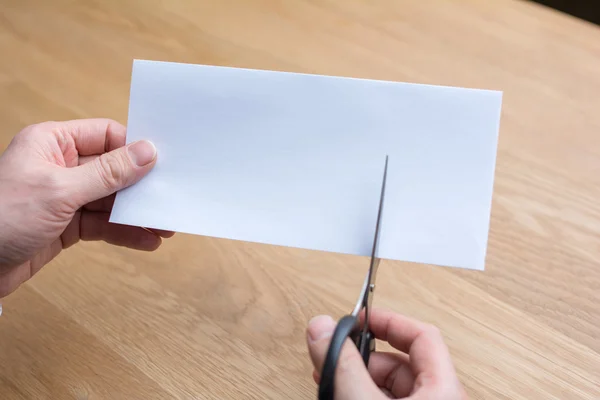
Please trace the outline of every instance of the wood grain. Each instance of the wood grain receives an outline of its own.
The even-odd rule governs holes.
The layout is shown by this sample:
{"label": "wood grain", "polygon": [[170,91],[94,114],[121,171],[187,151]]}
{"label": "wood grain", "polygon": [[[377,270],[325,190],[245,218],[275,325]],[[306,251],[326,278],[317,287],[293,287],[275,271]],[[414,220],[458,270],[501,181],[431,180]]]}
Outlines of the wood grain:
{"label": "wood grain", "polygon": [[[462,382],[473,399],[600,399],[600,81],[600,28],[525,1],[321,0],[0,0],[0,151],[23,126],[40,121],[104,116],[126,122],[132,59],[139,58],[315,73],[504,90],[504,98],[487,265],[485,273],[386,261],[380,266],[375,304],[439,325],[449,344]],[[338,317],[352,308],[366,268],[365,259],[178,234],[155,253],[147,254],[90,242],[69,249],[17,292],[3,300],[4,313],[0,319],[0,398],[5,399],[129,399],[316,398],[304,337],[306,322],[320,312]]]}

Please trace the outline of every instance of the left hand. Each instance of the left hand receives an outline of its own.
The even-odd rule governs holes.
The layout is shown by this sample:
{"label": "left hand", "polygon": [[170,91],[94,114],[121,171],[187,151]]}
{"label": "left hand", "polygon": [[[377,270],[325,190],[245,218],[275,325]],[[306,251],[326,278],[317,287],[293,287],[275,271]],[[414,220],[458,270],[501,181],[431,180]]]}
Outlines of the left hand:
{"label": "left hand", "polygon": [[116,192],[137,182],[152,169],[156,161],[156,148],[147,140],[126,145],[126,127],[114,121],[105,119],[91,119],[62,122],[47,122],[30,126],[17,134],[0,158],[0,298],[12,293],[17,287],[30,278],[63,250],[82,240],[103,240],[109,243],[147,251],[155,250],[161,243],[161,238],[173,236],[172,232],[149,230],[138,227],[110,224],[108,220]]}

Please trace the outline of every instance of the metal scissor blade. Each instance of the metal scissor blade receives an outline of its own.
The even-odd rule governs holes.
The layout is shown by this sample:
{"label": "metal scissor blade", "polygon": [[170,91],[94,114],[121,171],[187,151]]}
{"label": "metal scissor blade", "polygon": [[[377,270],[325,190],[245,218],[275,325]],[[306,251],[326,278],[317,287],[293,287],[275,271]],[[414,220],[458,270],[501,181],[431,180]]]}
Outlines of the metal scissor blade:
{"label": "metal scissor blade", "polygon": [[376,262],[377,257],[376,257],[379,235],[380,227],[382,211],[383,211],[383,206],[385,194],[387,173],[388,161],[388,157],[386,154],[384,173],[381,190],[379,205],[374,237],[372,252],[371,257],[371,269]]}
{"label": "metal scissor blade", "polygon": [[[375,229],[373,245],[372,249],[369,269],[364,281],[360,296],[352,315],[357,316],[361,309],[365,306],[367,314],[371,303],[371,293],[374,288],[373,285],[375,281],[378,266],[380,261],[377,255],[377,250],[381,219],[385,194],[388,162],[388,156],[386,155],[383,179],[382,184],[377,217]],[[368,317],[368,313],[367,315],[364,317]],[[366,327],[369,324],[365,324]]]}
{"label": "metal scissor blade", "polygon": [[[367,285],[364,301],[365,315],[361,338],[362,336],[363,339],[360,344],[360,351],[364,358],[374,349],[374,341],[370,334],[369,324],[370,312],[375,284],[376,276],[380,260],[377,254],[380,227],[384,201],[387,175],[388,160],[388,156],[386,155],[385,165],[377,219],[375,230],[370,266],[368,274],[368,287]],[[368,358],[365,358],[366,362],[368,362]]]}

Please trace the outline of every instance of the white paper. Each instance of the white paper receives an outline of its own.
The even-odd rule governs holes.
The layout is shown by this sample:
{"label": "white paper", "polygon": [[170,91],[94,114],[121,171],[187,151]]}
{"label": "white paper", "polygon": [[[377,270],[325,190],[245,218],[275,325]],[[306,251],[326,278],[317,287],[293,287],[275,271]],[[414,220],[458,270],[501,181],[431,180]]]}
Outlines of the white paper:
{"label": "white paper", "polygon": [[136,60],[133,64],[127,142],[145,139],[153,141],[158,150],[158,164],[140,183],[118,193],[111,216],[111,222],[230,239],[366,256],[370,255],[386,153],[389,157],[388,177],[378,253],[381,258],[483,270],[486,255],[502,92],[211,66]]}

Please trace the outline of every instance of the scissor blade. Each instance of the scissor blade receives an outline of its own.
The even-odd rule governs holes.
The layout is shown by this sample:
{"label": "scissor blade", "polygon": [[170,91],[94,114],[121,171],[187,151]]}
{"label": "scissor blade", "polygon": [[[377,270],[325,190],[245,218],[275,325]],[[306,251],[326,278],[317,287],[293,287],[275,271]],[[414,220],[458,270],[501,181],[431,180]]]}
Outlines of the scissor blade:
{"label": "scissor blade", "polygon": [[384,173],[381,190],[377,217],[375,230],[374,237],[372,252],[371,257],[371,267],[374,264],[376,257],[380,228],[381,218],[384,200],[385,194],[386,183],[388,162],[388,156],[386,155],[385,165],[384,169]]}
{"label": "scissor blade", "polygon": [[363,300],[363,306],[365,310],[365,318],[362,328],[360,346],[359,350],[361,354],[369,354],[373,349],[374,342],[369,333],[370,328],[369,325],[370,313],[375,285],[376,276],[380,260],[377,256],[377,250],[379,235],[381,219],[384,201],[387,175],[388,159],[387,154],[385,164],[383,180],[381,190],[377,220],[375,229],[373,246],[369,271],[365,283],[365,290]]}
{"label": "scissor blade", "polygon": [[387,175],[388,160],[388,156],[386,155],[383,180],[379,203],[378,211],[375,230],[373,246],[371,254],[370,266],[364,281],[359,299],[351,315],[357,316],[360,311],[363,307],[367,308],[370,306],[371,292],[371,286],[374,282],[379,262],[377,255],[377,249],[381,218],[384,200]]}

